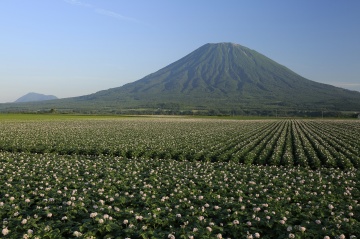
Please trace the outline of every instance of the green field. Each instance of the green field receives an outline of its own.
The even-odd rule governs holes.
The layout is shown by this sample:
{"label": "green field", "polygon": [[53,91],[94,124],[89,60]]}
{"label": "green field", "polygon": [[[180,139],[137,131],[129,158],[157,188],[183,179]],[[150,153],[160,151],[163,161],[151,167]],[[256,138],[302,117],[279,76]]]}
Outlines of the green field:
{"label": "green field", "polygon": [[1,238],[162,238],[318,238],[359,237],[360,227],[360,187],[358,183],[360,176],[360,121],[350,120],[254,119],[175,117],[135,117],[60,115],[0,115],[0,200]]}

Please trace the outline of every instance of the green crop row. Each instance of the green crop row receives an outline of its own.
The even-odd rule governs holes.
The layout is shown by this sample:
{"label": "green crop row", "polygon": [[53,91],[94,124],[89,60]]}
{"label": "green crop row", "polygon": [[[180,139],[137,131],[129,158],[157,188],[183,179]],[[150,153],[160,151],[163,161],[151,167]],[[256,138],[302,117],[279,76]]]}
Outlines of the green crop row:
{"label": "green crop row", "polygon": [[10,152],[51,153],[66,155],[100,155],[119,156],[129,158],[154,158],[196,161],[226,162],[231,161],[247,164],[308,167],[315,169],[322,167],[328,167],[346,169],[360,166],[360,125],[358,121],[324,120],[221,120],[178,118],[95,118],[91,119],[24,121],[3,121],[0,125],[0,150]]}

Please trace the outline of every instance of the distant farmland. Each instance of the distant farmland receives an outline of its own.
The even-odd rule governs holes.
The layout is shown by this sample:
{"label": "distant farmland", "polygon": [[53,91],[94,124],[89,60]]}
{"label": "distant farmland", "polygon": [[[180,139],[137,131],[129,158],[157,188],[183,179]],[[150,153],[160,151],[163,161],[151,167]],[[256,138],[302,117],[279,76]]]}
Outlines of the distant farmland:
{"label": "distant farmland", "polygon": [[360,122],[345,120],[229,120],[200,119],[182,117],[130,118],[122,117],[116,118],[63,118],[57,120],[25,121],[24,122],[4,120],[0,126],[0,150],[11,152],[54,153],[65,155],[77,154],[82,155],[103,155],[120,156],[128,158],[156,158],[195,161],[226,162],[260,165],[287,166],[299,166],[317,169],[322,167],[347,169],[360,166]]}

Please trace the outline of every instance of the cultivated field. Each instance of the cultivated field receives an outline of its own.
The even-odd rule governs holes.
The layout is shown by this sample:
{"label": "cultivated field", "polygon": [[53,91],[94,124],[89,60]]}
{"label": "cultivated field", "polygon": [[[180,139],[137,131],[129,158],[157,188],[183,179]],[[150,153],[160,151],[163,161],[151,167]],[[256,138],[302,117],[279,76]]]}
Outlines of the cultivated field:
{"label": "cultivated field", "polygon": [[360,122],[347,120],[240,120],[175,117],[108,117],[42,116],[16,117],[0,116],[0,218],[2,222],[2,238],[190,238],[328,238],[360,238],[360,172]]}

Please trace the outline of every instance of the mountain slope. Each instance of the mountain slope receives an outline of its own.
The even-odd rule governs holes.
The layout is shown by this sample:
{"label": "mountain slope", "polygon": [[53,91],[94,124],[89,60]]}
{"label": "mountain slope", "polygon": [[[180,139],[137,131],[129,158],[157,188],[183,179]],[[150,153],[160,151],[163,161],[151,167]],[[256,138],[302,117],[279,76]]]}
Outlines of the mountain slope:
{"label": "mountain slope", "polygon": [[359,109],[360,103],[360,93],[308,80],[254,50],[232,43],[219,43],[217,44],[206,44],[179,60],[139,80],[120,87],[98,92],[91,95],[82,97],[83,100],[115,101],[133,107],[137,106],[150,107],[159,104],[170,103],[179,104],[185,107],[216,108],[216,107],[229,108],[249,107],[254,108],[280,107],[308,109],[320,109],[318,108],[337,110]]}
{"label": "mountain slope", "polygon": [[55,96],[51,95],[47,95],[36,93],[31,92],[19,98],[14,102],[16,103],[31,102],[40,101],[44,101],[48,100],[59,99]]}

